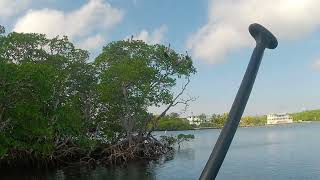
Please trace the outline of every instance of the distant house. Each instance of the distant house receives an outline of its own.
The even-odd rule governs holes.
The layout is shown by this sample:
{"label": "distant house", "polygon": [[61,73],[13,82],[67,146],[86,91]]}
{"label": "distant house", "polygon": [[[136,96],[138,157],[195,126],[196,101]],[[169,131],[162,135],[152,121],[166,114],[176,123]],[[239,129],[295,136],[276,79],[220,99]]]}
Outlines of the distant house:
{"label": "distant house", "polygon": [[283,124],[292,123],[293,121],[292,117],[288,114],[286,113],[272,113],[267,115],[267,124],[270,125],[279,124]]}
{"label": "distant house", "polygon": [[195,125],[199,126],[201,123],[201,121],[199,117],[195,116],[192,115],[192,116],[187,117],[187,121],[188,120],[190,125]]}

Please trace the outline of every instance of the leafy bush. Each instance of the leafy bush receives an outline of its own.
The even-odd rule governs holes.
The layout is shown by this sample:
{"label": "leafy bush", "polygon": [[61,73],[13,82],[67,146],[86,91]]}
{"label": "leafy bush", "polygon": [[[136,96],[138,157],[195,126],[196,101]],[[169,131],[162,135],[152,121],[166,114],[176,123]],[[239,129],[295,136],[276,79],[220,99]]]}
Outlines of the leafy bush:
{"label": "leafy bush", "polygon": [[295,113],[291,114],[293,118],[294,121],[302,120],[309,121],[320,121],[320,110],[307,110],[309,111],[298,112],[300,113]]}
{"label": "leafy bush", "polygon": [[196,137],[192,134],[179,134],[176,136],[160,136],[161,141],[165,144],[169,146],[171,146],[175,144],[178,144],[179,148],[182,142],[184,142],[189,141],[195,138]]}
{"label": "leafy bush", "polygon": [[162,117],[159,122],[156,129],[159,130],[170,130],[168,131],[175,130],[186,130],[193,129],[193,128],[186,119],[176,118],[171,117],[167,116],[163,118]]}

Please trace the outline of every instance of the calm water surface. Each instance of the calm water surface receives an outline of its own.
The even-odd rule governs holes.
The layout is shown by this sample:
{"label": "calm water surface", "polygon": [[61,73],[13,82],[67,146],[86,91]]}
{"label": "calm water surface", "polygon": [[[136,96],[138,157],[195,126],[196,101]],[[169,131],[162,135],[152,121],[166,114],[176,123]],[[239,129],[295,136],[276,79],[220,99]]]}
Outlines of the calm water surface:
{"label": "calm water surface", "polygon": [[[233,180],[238,179],[248,180],[255,179],[279,179],[283,180],[290,179],[320,179],[320,123],[302,123],[295,124],[265,127],[243,128],[238,129],[234,140],[223,164],[217,179]],[[1,172],[0,179],[57,179],[61,180],[68,179],[79,179],[83,180],[90,179],[94,179],[98,180],[103,179],[160,179],[169,180],[174,179],[181,180],[198,179],[201,172],[209,156],[220,131],[215,129],[210,129],[206,130],[200,130],[169,132],[167,134],[173,134],[186,133],[196,135],[194,140],[183,144],[179,150],[172,156],[167,157],[155,162],[147,163],[131,163],[127,167],[108,169],[100,167],[93,170],[89,170],[83,167],[71,167],[62,169],[43,171],[17,170]],[[161,135],[165,132],[157,132],[156,135]]]}

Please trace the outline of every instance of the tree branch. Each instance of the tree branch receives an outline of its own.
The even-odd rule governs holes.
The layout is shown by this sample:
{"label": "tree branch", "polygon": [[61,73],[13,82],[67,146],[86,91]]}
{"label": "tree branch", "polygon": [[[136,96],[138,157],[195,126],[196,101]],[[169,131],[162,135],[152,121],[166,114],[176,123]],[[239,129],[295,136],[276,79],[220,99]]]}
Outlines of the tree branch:
{"label": "tree branch", "polygon": [[178,100],[180,97],[185,91],[190,82],[190,78],[188,77],[187,76],[187,80],[186,84],[184,84],[181,90],[171,102],[160,115],[156,117],[153,121],[153,122],[152,126],[147,135],[148,136],[150,136],[152,132],[155,128],[155,126],[160,119],[165,116],[168,111],[169,110],[173,107],[179,104],[185,104],[187,108],[188,104],[188,102],[192,101],[196,98],[190,98],[186,100],[181,99],[179,102]]}

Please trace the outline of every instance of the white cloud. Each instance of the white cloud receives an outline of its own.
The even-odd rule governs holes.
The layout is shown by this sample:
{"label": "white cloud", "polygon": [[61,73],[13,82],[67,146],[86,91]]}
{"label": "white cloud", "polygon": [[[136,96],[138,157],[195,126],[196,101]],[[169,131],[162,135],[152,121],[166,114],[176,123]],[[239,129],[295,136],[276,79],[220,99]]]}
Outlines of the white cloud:
{"label": "white cloud", "polygon": [[30,10],[22,17],[18,19],[17,23],[15,25],[13,30],[17,32],[31,32],[42,33],[47,34],[50,38],[59,35],[66,35],[73,39],[81,39],[85,41],[87,47],[93,48],[93,44],[100,44],[91,41],[96,40],[101,41],[102,37],[103,36],[95,34],[99,30],[105,32],[112,28],[116,25],[123,19],[124,13],[122,10],[113,7],[108,3],[101,0],[89,0],[88,2],[78,9],[70,12],[66,12],[58,10],[52,9]]}
{"label": "white cloud", "polygon": [[21,11],[26,9],[30,2],[30,0],[0,0],[0,18],[8,17],[13,16],[20,12]]}
{"label": "white cloud", "polygon": [[315,70],[320,71],[320,59],[318,59],[315,61],[314,62],[312,66]]}
{"label": "white cloud", "polygon": [[94,49],[98,47],[101,47],[106,41],[106,39],[100,34],[96,34],[98,35],[91,36],[86,39],[82,41],[77,43],[77,46],[80,48],[90,50]]}
{"label": "white cloud", "polygon": [[[166,25],[163,25],[158,28],[152,31],[153,32],[146,31],[148,30],[143,30],[136,35],[135,34],[133,39],[142,40],[147,43],[150,44],[157,44],[162,42],[164,38],[164,34],[168,31],[168,29]],[[129,37],[125,38],[128,39]]]}
{"label": "white cloud", "polygon": [[211,0],[209,4],[209,13],[208,22],[189,38],[187,42],[187,47],[191,50],[194,57],[204,60],[210,63],[218,63],[224,60],[224,56],[233,50],[249,46],[254,44],[253,40],[247,31],[249,24],[256,22],[262,24],[272,31],[276,35],[280,42],[283,40],[287,40],[298,39],[315,30],[320,27],[320,13],[319,9],[320,5],[320,0],[269,0],[265,1],[257,0]]}

